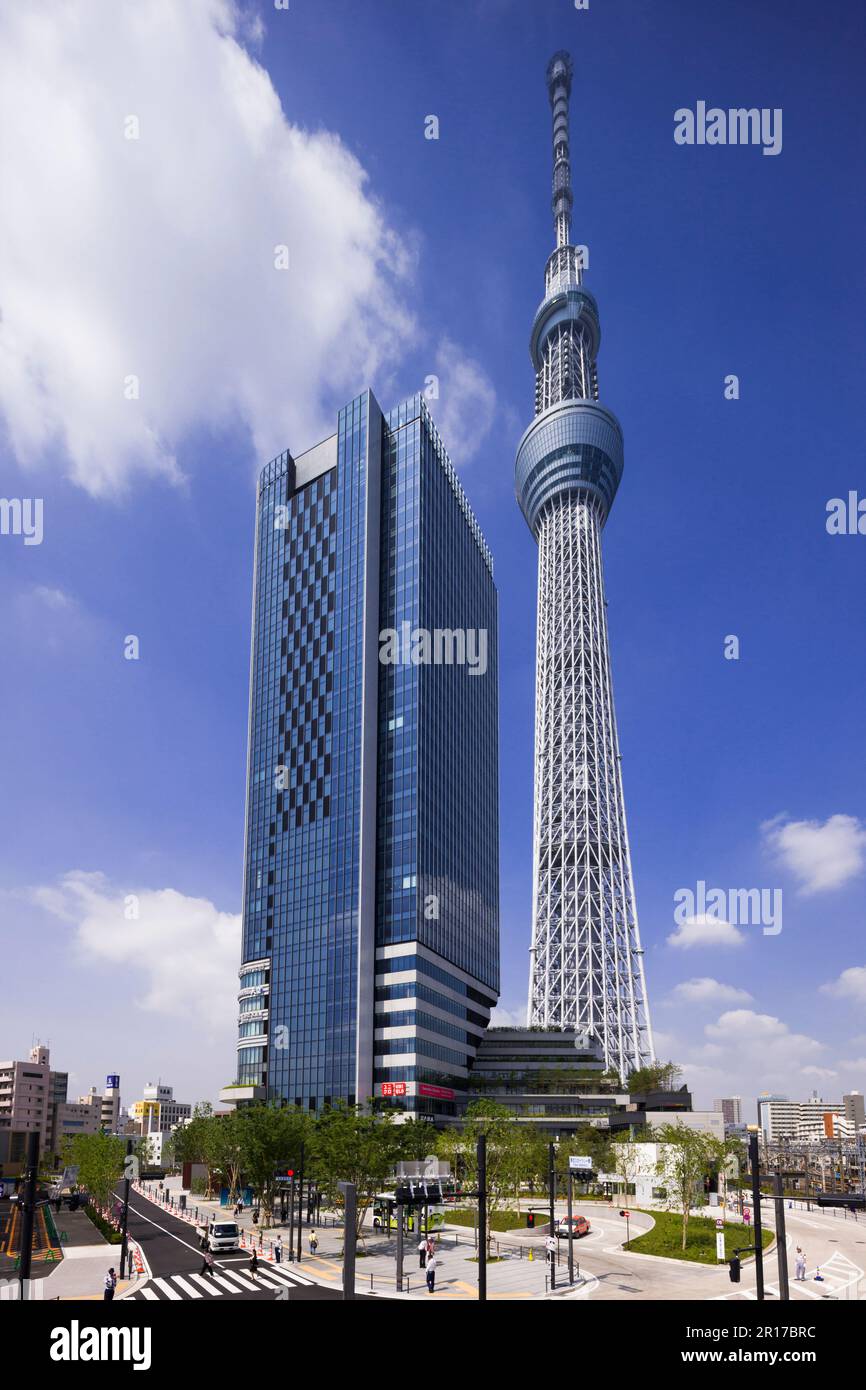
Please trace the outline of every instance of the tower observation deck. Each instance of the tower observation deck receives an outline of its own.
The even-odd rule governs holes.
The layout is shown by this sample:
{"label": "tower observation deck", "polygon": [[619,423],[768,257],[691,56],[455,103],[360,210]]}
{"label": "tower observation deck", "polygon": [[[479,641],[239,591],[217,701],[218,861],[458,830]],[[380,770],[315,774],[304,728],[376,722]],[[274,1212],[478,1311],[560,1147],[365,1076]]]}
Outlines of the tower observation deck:
{"label": "tower observation deck", "polygon": [[601,332],[596,300],[583,284],[581,253],[571,240],[573,199],[569,145],[569,106],[574,64],[567,53],[557,52],[547,67],[547,84],[552,112],[554,249],[546,264],[544,296],[530,331],[530,353],[535,375],[535,417],[518,446],[515,469],[516,498],[538,545],[538,587],[533,857],[533,911],[527,1025],[592,1033],[603,1048],[606,1064],[623,1077],[654,1059],[628,838],[610,665],[601,535],[623,472],[623,438],[618,419],[599,402],[597,363]]}

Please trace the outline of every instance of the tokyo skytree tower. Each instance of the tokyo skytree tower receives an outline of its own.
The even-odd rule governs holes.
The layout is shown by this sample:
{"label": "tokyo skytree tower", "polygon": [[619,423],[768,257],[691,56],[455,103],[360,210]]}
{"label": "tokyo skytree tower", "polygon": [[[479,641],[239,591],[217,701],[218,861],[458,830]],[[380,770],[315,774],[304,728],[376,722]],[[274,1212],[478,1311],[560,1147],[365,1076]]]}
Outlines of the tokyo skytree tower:
{"label": "tokyo skytree tower", "polygon": [[632,876],[610,668],[601,535],[623,471],[623,436],[617,417],[599,403],[596,361],[601,338],[597,302],[584,286],[581,251],[571,243],[572,194],[569,149],[569,104],[573,67],[569,54],[558,52],[546,69],[553,124],[553,211],[557,246],[545,265],[545,294],[532,325],[529,350],[536,375],[535,417],[519,443],[515,468],[516,498],[539,547],[538,571],[532,942],[527,1025],[590,1032],[603,1047],[606,1064],[626,1080],[631,1071],[655,1060]]}

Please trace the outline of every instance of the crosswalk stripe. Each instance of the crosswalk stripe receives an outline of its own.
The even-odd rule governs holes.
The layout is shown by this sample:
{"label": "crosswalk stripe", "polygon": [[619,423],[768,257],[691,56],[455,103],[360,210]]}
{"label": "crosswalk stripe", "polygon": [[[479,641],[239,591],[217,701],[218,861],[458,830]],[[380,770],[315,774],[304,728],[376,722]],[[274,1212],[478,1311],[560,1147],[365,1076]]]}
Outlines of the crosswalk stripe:
{"label": "crosswalk stripe", "polygon": [[261,1272],[258,1277],[260,1283],[264,1286],[273,1289],[282,1290],[290,1285],[286,1281],[269,1278],[267,1273]]}
{"label": "crosswalk stripe", "polygon": [[240,1287],[246,1291],[258,1289],[260,1287],[254,1280],[232,1270],[224,1270],[225,1276],[232,1280],[236,1280]]}
{"label": "crosswalk stripe", "polygon": [[307,1285],[312,1285],[315,1281],[291,1269],[285,1269],[281,1266],[269,1265],[267,1269],[267,1274],[286,1283],[291,1283]]}
{"label": "crosswalk stripe", "polygon": [[176,1273],[172,1278],[175,1285],[186,1293],[188,1297],[193,1298],[200,1299],[203,1295],[180,1275]]}
{"label": "crosswalk stripe", "polygon": [[211,1276],[204,1276],[199,1274],[191,1273],[188,1277],[207,1292],[210,1296],[219,1296],[220,1290],[215,1284],[215,1279]]}
{"label": "crosswalk stripe", "polygon": [[160,1301],[158,1296],[150,1287],[145,1287],[133,1296],[137,1298],[141,1298],[152,1301]]}
{"label": "crosswalk stripe", "polygon": [[212,1276],[207,1276],[213,1279],[213,1281],[221,1286],[223,1290],[234,1293],[238,1292],[237,1286],[233,1284],[226,1278],[215,1272]]}
{"label": "crosswalk stripe", "polygon": [[164,1278],[158,1277],[154,1277],[153,1282],[164,1294],[167,1299],[174,1301],[181,1301],[181,1296]]}

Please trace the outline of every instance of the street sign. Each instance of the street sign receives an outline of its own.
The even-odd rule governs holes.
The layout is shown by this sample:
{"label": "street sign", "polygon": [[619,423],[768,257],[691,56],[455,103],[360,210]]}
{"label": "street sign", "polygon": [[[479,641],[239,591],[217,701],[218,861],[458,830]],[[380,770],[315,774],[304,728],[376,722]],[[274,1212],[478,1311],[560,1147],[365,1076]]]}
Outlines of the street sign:
{"label": "street sign", "polygon": [[716,1248],[717,1260],[723,1261],[726,1259],[725,1246],[725,1237],[723,1231],[717,1231],[716,1238]]}
{"label": "street sign", "polygon": [[584,1155],[569,1155],[569,1168],[573,1171],[591,1171],[593,1167],[592,1157]]}
{"label": "street sign", "polygon": [[724,1221],[721,1219],[717,1219],[715,1224],[717,1231],[724,1231]]}

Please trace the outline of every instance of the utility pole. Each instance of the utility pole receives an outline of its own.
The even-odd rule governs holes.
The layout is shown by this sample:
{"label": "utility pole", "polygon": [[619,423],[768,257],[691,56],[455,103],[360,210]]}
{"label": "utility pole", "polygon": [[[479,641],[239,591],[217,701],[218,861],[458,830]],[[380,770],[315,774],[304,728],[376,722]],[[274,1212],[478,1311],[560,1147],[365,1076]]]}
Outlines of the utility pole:
{"label": "utility pole", "polygon": [[758,1300],[764,1301],[763,1252],[761,1210],[758,1127],[749,1125],[749,1148],[752,1182],[753,1210],[753,1226],[755,1242],[755,1258],[756,1292]]}
{"label": "utility pole", "polygon": [[120,1265],[120,1278],[124,1279],[128,1258],[128,1224],[130,1181],[130,1161],[133,1151],[134,1142],[131,1138],[126,1141],[126,1157],[124,1167],[124,1172],[121,1223],[121,1236],[122,1234]]}
{"label": "utility pole", "polygon": [[573,1172],[569,1164],[568,1180],[567,1203],[568,1233],[568,1276],[570,1286],[574,1281],[574,1267],[573,1252],[574,1236],[572,1219],[573,1215]]}
{"label": "utility pole", "polygon": [[24,1202],[22,1214],[22,1231],[20,1249],[19,1276],[19,1295],[21,1299],[26,1298],[29,1290],[31,1267],[39,1155],[39,1132],[35,1131],[28,1134],[24,1187]]}
{"label": "utility pole", "polygon": [[397,1243],[396,1290],[401,1292],[403,1280],[404,1246],[404,1232],[403,1228],[404,1216],[404,1208],[402,1204],[397,1204],[396,1208],[397,1226]]}
{"label": "utility pole", "polygon": [[294,1260],[294,1197],[295,1181],[294,1170],[289,1170],[288,1176],[290,1180],[289,1189],[289,1226],[288,1259],[290,1263]]}
{"label": "utility pole", "polygon": [[786,1240],[786,1227],[785,1223],[783,1182],[781,1173],[777,1172],[774,1176],[776,1219],[776,1233],[779,1279],[780,1300],[790,1300],[789,1290]]}
{"label": "utility pole", "polygon": [[[556,1183],[555,1160],[555,1144],[550,1141],[549,1148],[549,1235],[555,1242],[555,1201]],[[556,1288],[556,1250],[553,1246],[550,1257],[550,1266],[551,1290]]]}
{"label": "utility pole", "polygon": [[486,1271],[487,1255],[487,1215],[486,1211],[487,1189],[486,1162],[486,1134],[480,1133],[477,1141],[478,1205],[478,1295],[479,1301],[487,1301],[487,1275]]}
{"label": "utility pole", "polygon": [[302,1141],[300,1147],[299,1175],[298,1184],[298,1203],[297,1222],[298,1226],[297,1235],[297,1261],[300,1263],[302,1259],[302,1218],[305,1150],[304,1141]]}
{"label": "utility pole", "polygon": [[343,1285],[342,1298],[347,1301],[355,1299],[356,1230],[357,1212],[357,1196],[355,1184],[347,1181],[340,1181],[338,1185],[344,1196],[344,1239],[343,1262]]}

